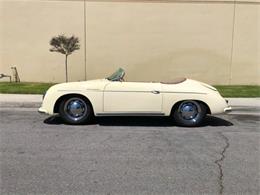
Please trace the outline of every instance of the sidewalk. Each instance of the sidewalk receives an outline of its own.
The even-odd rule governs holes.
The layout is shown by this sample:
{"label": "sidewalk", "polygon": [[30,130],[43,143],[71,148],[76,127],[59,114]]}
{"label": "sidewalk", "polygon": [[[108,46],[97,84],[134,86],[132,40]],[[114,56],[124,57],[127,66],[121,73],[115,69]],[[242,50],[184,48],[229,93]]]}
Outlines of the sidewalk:
{"label": "sidewalk", "polygon": [[[32,106],[34,107],[38,107],[41,105],[42,99],[42,95],[36,95],[18,94],[0,94],[0,107],[28,107]],[[229,101],[229,105],[233,107],[233,109],[243,108],[245,107],[256,108],[260,109],[260,98],[224,98],[227,99]]]}
{"label": "sidewalk", "polygon": [[20,94],[0,94],[0,108],[3,107],[18,107],[33,108],[37,108],[41,106],[42,98],[43,97],[42,95]]}
{"label": "sidewalk", "polygon": [[233,106],[234,107],[260,107],[260,98],[224,98],[227,99],[229,101],[229,105]]}
{"label": "sidewalk", "polygon": [[2,102],[23,103],[40,103],[42,101],[42,97],[44,96],[41,95],[21,94],[0,94],[0,100],[1,104]]}
{"label": "sidewalk", "polygon": [[259,116],[260,118],[260,98],[227,98],[225,99],[229,100],[229,104],[232,108],[232,111],[228,114],[248,115],[252,115]]}

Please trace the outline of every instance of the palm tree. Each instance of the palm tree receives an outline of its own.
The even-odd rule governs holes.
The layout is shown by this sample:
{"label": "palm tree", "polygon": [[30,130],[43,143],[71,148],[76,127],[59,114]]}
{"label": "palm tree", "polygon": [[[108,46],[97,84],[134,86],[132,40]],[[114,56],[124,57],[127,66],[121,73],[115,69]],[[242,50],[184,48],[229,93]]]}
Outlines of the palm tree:
{"label": "palm tree", "polygon": [[50,44],[52,47],[50,50],[50,52],[58,52],[65,55],[65,66],[66,78],[66,82],[68,82],[68,72],[67,68],[68,56],[72,54],[75,51],[80,49],[79,39],[76,37],[75,36],[67,37],[64,35],[59,35],[55,37],[54,37],[50,40]]}

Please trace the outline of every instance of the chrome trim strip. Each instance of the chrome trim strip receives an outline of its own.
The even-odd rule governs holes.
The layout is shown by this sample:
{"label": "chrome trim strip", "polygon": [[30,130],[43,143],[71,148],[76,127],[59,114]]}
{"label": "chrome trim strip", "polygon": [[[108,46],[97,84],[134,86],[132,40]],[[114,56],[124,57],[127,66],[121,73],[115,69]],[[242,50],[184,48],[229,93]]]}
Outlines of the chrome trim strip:
{"label": "chrome trim strip", "polygon": [[176,93],[181,94],[179,93],[188,94],[198,94],[207,95],[207,93],[197,92],[170,92],[164,91],[166,92],[160,92],[163,93]]}
{"label": "chrome trim strip", "polygon": [[[200,94],[205,95],[208,93],[196,92],[178,92],[164,91],[157,91],[155,92],[164,93],[176,93],[181,94],[179,93],[188,94]],[[109,90],[107,91],[103,91],[106,92],[134,92],[139,93],[137,92],[146,93],[153,93],[153,91],[126,91],[128,90],[118,91]]]}
{"label": "chrome trim strip", "polygon": [[[123,92],[130,93],[128,92],[141,93],[153,93],[153,91],[134,91],[122,90],[123,91],[116,90],[118,91],[114,90],[109,90],[105,91],[107,90],[103,91],[98,89],[86,89],[86,91],[93,91],[108,92]],[[208,93],[196,92],[180,92],[164,91],[157,91],[155,92],[162,93],[170,93],[185,94],[200,94],[205,95]],[[60,92],[81,92],[84,90],[57,90]]]}
{"label": "chrome trim strip", "polygon": [[86,89],[86,91],[94,91],[103,92],[103,90],[99,89]]}

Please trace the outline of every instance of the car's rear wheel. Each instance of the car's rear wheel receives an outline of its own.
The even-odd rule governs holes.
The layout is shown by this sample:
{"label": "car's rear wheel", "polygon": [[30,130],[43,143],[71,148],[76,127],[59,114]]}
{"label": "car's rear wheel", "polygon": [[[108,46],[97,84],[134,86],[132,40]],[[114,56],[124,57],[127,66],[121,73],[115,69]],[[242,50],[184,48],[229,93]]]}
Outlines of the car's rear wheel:
{"label": "car's rear wheel", "polygon": [[176,123],[181,126],[186,126],[190,127],[199,126],[205,117],[206,115],[206,110],[207,112],[206,106],[202,103],[195,101],[191,100],[187,100],[182,102],[177,105],[173,113],[173,116]]}
{"label": "car's rear wheel", "polygon": [[83,98],[81,97],[67,97],[69,98],[64,98],[61,102],[59,106],[59,113],[61,117],[66,123],[73,124],[81,124],[89,122],[93,114],[91,105]]}

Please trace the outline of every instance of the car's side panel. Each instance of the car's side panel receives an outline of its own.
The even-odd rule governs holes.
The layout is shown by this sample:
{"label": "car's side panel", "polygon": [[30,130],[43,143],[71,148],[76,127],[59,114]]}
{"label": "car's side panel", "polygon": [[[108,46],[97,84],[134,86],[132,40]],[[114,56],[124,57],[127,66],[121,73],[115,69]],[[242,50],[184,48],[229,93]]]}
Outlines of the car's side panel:
{"label": "car's side panel", "polygon": [[186,100],[192,100],[204,102],[209,108],[211,114],[219,114],[224,112],[224,109],[228,107],[228,106],[225,100],[220,95],[216,94],[209,94],[205,95],[195,94],[187,95],[189,94],[179,94],[177,95],[173,93],[169,94],[164,94],[163,97],[164,101],[163,106],[163,111],[168,117],[171,113],[171,111],[174,105],[179,102]]}
{"label": "car's side panel", "polygon": [[50,114],[54,114],[54,108],[55,104],[60,97],[70,94],[77,94],[82,95],[89,99],[93,107],[94,115],[103,114],[133,114],[131,115],[147,114],[151,115],[158,114],[170,115],[173,106],[178,102],[185,100],[196,100],[201,101],[207,104],[212,114],[223,113],[228,106],[223,97],[218,92],[202,83],[188,79],[184,82],[177,84],[146,83],[134,82],[112,82],[105,79],[92,81],[59,84],[52,87],[48,90],[41,107],[38,111]]}
{"label": "car's side panel", "polygon": [[211,113],[214,114],[223,113],[225,108],[227,107],[227,102],[226,104],[225,100],[218,92],[211,89],[205,87],[198,82],[192,80],[188,80],[182,83],[174,85],[174,84],[166,85],[168,84],[162,84],[163,104],[162,109],[166,116],[171,114],[172,107],[177,103],[181,101],[188,100],[195,100],[203,102],[208,105],[209,108]]}
{"label": "car's side panel", "polygon": [[55,104],[59,98],[68,95],[72,94],[75,95],[81,95],[86,97],[91,103],[92,104],[94,113],[99,112],[103,112],[103,90],[106,84],[108,84],[108,81],[104,80],[97,80],[93,82],[79,82],[60,84],[56,85],[52,87],[48,90],[41,107],[41,111],[50,114],[54,114],[54,108]]}
{"label": "car's side panel", "polygon": [[160,93],[161,89],[161,83],[127,82],[111,82],[104,88],[104,113],[161,113],[162,109],[162,94]]}
{"label": "car's side panel", "polygon": [[94,113],[99,112],[103,112],[103,91],[91,91],[79,90],[75,91],[73,90],[72,90],[64,92],[65,91],[58,91],[54,93],[51,95],[46,96],[45,100],[44,100],[42,105],[42,109],[44,109],[44,112],[50,114],[54,114],[54,106],[58,99],[64,96],[71,95],[81,95],[87,98],[91,102],[93,109]]}

